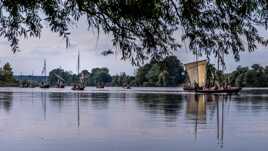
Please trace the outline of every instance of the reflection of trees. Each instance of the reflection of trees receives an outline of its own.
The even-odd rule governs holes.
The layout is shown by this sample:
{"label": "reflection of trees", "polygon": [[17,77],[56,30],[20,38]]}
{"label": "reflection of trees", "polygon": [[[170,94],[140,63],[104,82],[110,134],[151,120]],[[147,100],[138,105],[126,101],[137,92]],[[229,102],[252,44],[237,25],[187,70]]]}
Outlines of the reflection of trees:
{"label": "reflection of trees", "polygon": [[139,107],[143,107],[145,111],[147,111],[153,114],[164,114],[167,119],[170,120],[174,120],[176,119],[178,114],[182,108],[183,106],[183,104],[182,97],[179,95],[165,94],[137,94],[136,99],[137,97],[137,102],[139,103]]}
{"label": "reflection of trees", "polygon": [[91,93],[90,96],[92,104],[95,109],[106,109],[108,106],[110,94],[108,93]]}
{"label": "reflection of trees", "polygon": [[[252,94],[251,91],[249,95],[242,95],[238,97],[234,98],[233,99],[235,104],[235,108],[240,112],[245,112],[251,111],[253,113],[258,113],[262,111],[268,111],[267,105],[268,107],[268,101],[267,103],[268,96],[266,95],[262,95],[258,93],[254,93],[254,90]],[[266,90],[265,92],[267,92]]]}
{"label": "reflection of trees", "polygon": [[63,103],[63,101],[67,98],[71,98],[71,94],[66,93],[62,93],[57,92],[53,93],[48,93],[48,95],[50,103],[54,104],[54,105],[58,106],[59,110],[61,110]]}
{"label": "reflection of trees", "polygon": [[12,106],[13,94],[13,92],[0,92],[0,106],[1,110],[2,108],[6,111],[8,112]]}

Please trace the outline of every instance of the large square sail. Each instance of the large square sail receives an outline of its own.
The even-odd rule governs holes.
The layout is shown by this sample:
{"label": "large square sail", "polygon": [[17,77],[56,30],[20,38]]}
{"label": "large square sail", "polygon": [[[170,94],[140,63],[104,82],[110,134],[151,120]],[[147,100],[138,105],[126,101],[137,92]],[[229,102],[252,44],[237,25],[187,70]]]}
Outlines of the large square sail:
{"label": "large square sail", "polygon": [[207,71],[206,66],[207,68],[207,62],[208,64],[207,60],[201,60],[203,61],[198,61],[185,64],[185,66],[189,81],[192,87],[193,86],[196,84],[194,83],[198,84],[199,87],[204,87],[206,84],[206,77]]}

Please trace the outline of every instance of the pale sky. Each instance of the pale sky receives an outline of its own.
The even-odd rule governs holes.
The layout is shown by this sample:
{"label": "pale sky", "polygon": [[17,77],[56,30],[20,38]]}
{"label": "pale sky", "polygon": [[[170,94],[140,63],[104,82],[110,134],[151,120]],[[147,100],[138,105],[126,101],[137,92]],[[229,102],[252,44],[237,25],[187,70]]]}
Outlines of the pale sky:
{"label": "pale sky", "polygon": [[[34,73],[34,75],[40,75],[43,67],[43,60],[47,59],[47,68],[48,72],[54,68],[61,67],[66,70],[76,72],[77,62],[77,54],[79,49],[81,57],[81,69],[85,69],[90,70],[95,67],[108,67],[111,74],[116,74],[121,72],[125,72],[128,74],[134,74],[135,69],[130,62],[121,60],[119,55],[101,56],[101,50],[106,50],[112,48],[111,38],[107,35],[100,34],[98,39],[97,32],[92,31],[88,31],[87,24],[81,21],[77,26],[71,29],[71,47],[66,49],[65,44],[66,46],[65,40],[54,33],[50,32],[48,28],[44,28],[40,39],[36,38],[26,39],[20,41],[20,47],[21,51],[14,54],[12,53],[8,42],[4,39],[0,39],[0,63],[1,67],[5,62],[10,62],[13,68],[14,74],[18,75],[19,74],[28,75]],[[235,62],[231,55],[226,60],[228,71],[234,70],[238,65],[249,66],[255,63],[263,65],[268,65],[268,53],[265,47],[261,47],[252,53],[241,53],[241,59],[239,62]],[[184,63],[190,62],[194,60],[194,56],[192,54],[187,48],[184,47],[175,53],[178,58]]]}

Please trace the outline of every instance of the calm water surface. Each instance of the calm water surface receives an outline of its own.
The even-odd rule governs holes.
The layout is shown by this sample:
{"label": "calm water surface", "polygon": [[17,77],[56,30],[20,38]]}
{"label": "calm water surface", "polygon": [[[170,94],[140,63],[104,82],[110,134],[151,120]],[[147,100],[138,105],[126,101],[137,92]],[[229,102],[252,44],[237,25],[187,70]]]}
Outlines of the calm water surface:
{"label": "calm water surface", "polygon": [[39,151],[72,151],[76,150],[83,151],[171,151],[213,151],[217,150],[224,151],[266,151],[268,147],[268,89],[248,89],[244,90],[238,95],[229,96],[225,95],[203,95],[183,92],[180,88],[134,88],[130,90],[124,90],[120,88],[107,88],[103,90],[98,90],[94,88],[89,88],[85,91],[80,93],[70,91],[69,88],[59,90],[55,89],[42,90],[38,89],[0,88],[0,134],[1,150],[18,151],[16,150]]}

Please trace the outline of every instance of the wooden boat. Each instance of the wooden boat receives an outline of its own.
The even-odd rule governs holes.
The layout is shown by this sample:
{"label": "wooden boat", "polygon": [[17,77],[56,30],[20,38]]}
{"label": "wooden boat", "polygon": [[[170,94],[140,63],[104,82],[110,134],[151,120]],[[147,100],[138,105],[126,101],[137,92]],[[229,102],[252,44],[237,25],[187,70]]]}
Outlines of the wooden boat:
{"label": "wooden boat", "polygon": [[96,88],[98,88],[103,89],[104,87],[104,85],[97,85]]}
{"label": "wooden boat", "polygon": [[66,86],[64,84],[65,80],[59,75],[55,73],[54,72],[54,76],[58,79],[57,80],[56,88],[63,88]]}
{"label": "wooden boat", "polygon": [[42,84],[41,83],[40,88],[49,88],[51,86],[48,84]]}
{"label": "wooden boat", "polygon": [[50,86],[47,81],[46,68],[46,60],[44,60],[44,66],[43,64],[42,74],[45,74],[43,76],[45,77],[45,81],[41,82],[40,87],[41,88],[49,88]]}
{"label": "wooden boat", "polygon": [[183,87],[183,90],[186,91],[191,91],[189,92],[195,91],[195,89],[191,87]]}
{"label": "wooden boat", "polygon": [[96,89],[97,88],[103,89],[105,87],[103,83],[99,83],[96,85]]}
{"label": "wooden boat", "polygon": [[184,86],[183,90],[186,91],[202,93],[237,93],[242,89],[239,87],[232,87],[215,89],[211,88],[206,89],[206,83],[207,67],[207,63],[209,63],[205,60],[201,61],[197,61],[186,64],[185,65],[188,77],[188,81],[187,85]]}
{"label": "wooden boat", "polygon": [[58,84],[57,83],[56,88],[64,88],[66,86],[63,84]]}
{"label": "wooden boat", "polygon": [[77,74],[79,78],[79,82],[73,85],[72,90],[83,91],[85,89],[84,80],[84,76],[81,77],[79,74],[80,72],[80,52],[78,51],[77,66]]}
{"label": "wooden boat", "polygon": [[84,86],[80,85],[74,85],[72,88],[72,90],[82,91],[86,88]]}

